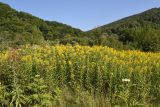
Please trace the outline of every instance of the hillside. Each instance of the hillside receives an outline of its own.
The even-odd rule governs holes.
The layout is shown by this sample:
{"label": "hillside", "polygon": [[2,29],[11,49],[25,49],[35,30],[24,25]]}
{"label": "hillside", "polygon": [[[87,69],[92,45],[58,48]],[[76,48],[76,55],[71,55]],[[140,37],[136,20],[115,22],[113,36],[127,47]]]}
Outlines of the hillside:
{"label": "hillside", "polygon": [[89,31],[88,32],[84,32],[79,29],[74,28],[68,25],[64,24],[54,21],[46,21],[37,17],[33,16],[30,14],[13,9],[8,5],[0,2],[0,50],[2,47],[2,49],[9,46],[15,46],[27,44],[65,44],[69,43],[72,44],[77,43],[81,45],[90,45],[88,46],[99,45],[108,46],[117,49],[136,49],[144,51],[160,51],[160,8],[155,8],[151,9],[139,14],[131,16],[103,26],[97,28]]}
{"label": "hillside", "polygon": [[45,21],[37,17],[33,16],[30,14],[24,12],[20,12],[13,9],[9,6],[5,4],[1,3],[0,4],[0,44],[7,45],[7,46],[14,45],[33,44],[40,44],[45,40],[54,40],[59,38],[63,38],[66,36],[73,36],[77,37],[81,35],[83,33],[81,30],[73,28],[72,27],[58,22],[52,21]]}
{"label": "hillside", "polygon": [[103,37],[102,36],[107,38],[108,35],[112,36],[115,35],[118,39],[120,41],[124,43],[122,44],[128,45],[130,49],[131,48],[140,49],[144,51],[160,51],[160,8],[153,8],[142,13],[128,17],[122,19],[112,23],[99,27],[88,32],[91,37],[99,38]]}

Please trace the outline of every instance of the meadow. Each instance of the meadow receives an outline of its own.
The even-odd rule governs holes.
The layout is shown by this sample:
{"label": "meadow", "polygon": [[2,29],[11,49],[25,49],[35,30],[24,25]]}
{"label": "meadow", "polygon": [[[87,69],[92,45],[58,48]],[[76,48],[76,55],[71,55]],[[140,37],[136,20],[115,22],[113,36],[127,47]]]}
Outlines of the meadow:
{"label": "meadow", "polygon": [[37,45],[33,46],[27,45],[17,49],[9,49],[5,51],[0,52],[0,106],[3,107],[159,107],[160,105],[160,53],[144,52],[134,50],[134,51],[115,50],[106,46],[95,46],[91,47],[87,46],[81,46],[77,45],[73,46],[69,45],[45,46],[39,46]]}

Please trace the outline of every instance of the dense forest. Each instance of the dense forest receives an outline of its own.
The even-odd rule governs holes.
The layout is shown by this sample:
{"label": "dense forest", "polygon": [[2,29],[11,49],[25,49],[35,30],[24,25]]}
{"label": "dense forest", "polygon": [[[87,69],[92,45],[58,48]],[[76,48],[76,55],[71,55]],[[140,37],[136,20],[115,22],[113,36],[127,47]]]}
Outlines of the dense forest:
{"label": "dense forest", "polygon": [[115,22],[102,26],[89,31],[85,32],[79,29],[74,28],[68,25],[64,24],[54,21],[46,21],[27,13],[19,11],[17,11],[9,6],[3,3],[0,3],[0,39],[1,49],[3,49],[9,46],[17,46],[27,44],[63,44],[76,44],[93,46],[94,45],[98,45],[107,46],[118,49],[136,49],[144,51],[160,51],[160,8],[155,8],[151,9],[139,14],[128,17],[125,18]]}
{"label": "dense forest", "polygon": [[115,36],[119,38],[117,39],[130,47],[128,48],[139,49],[140,49],[144,51],[160,51],[160,13],[160,8],[153,8],[142,13],[128,17],[112,23],[108,24],[92,30],[88,32],[90,35],[94,35],[99,38],[106,37],[109,35],[117,35]]}
{"label": "dense forest", "polygon": [[73,36],[77,37],[83,34],[83,33],[81,30],[73,28],[70,26],[60,23],[53,21],[45,21],[30,14],[23,12],[19,12],[13,9],[9,6],[5,4],[1,3],[0,4],[0,44],[10,46],[16,45],[33,44],[40,44],[44,42],[44,40],[48,40],[53,41],[56,39],[61,39],[67,37]]}

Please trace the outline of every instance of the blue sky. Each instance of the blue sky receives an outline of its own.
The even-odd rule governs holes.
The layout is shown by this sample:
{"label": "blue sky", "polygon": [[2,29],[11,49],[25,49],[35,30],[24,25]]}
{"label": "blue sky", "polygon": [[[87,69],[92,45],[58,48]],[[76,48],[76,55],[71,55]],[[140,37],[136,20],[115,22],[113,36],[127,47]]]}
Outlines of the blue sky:
{"label": "blue sky", "polygon": [[139,13],[154,7],[160,7],[160,0],[0,0],[0,2],[6,3],[8,4],[15,9],[20,11],[24,11],[32,14],[46,20],[55,21],[61,22],[83,30],[85,31],[111,22],[115,21],[124,17]]}

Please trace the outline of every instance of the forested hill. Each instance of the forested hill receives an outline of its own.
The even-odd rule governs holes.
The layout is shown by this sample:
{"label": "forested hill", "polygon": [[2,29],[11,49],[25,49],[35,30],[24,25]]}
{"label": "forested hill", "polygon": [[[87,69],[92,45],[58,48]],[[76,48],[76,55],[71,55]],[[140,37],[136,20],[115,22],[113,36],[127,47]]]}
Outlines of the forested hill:
{"label": "forested hill", "polygon": [[[88,32],[90,35],[96,38],[107,38],[109,34],[109,36],[113,36],[113,35],[117,37],[119,41],[123,42],[123,44],[125,44],[130,48],[140,49],[146,51],[160,51],[160,8],[153,8],[142,13],[138,14],[128,17],[122,19],[106,25],[99,27]],[[103,42],[102,40],[101,42]]]}
{"label": "forested hill", "polygon": [[45,21],[37,17],[33,16],[30,14],[24,12],[20,12],[13,9],[8,5],[3,3],[0,3],[0,44],[3,45],[14,45],[33,44],[39,44],[43,42],[45,40],[55,40],[55,39],[73,36],[77,37],[81,35],[82,35],[83,32],[81,30],[73,28],[72,27],[58,22],[52,21]]}
{"label": "forested hill", "polygon": [[77,43],[81,45],[100,45],[107,46],[118,49],[137,49],[145,51],[160,51],[160,8],[154,8],[139,14],[131,16],[103,26],[97,28],[89,31],[88,32],[84,32],[79,29],[74,28],[68,25],[64,24],[54,21],[46,21],[44,20],[27,13],[19,11],[17,11],[6,4],[2,3],[0,3],[0,50],[5,47],[12,46],[17,46],[27,44],[41,44],[45,43],[50,44],[58,44]]}

